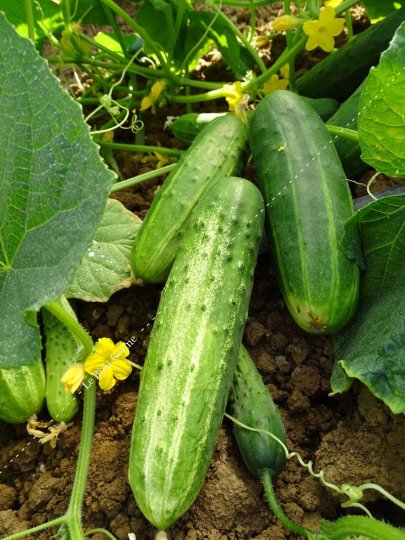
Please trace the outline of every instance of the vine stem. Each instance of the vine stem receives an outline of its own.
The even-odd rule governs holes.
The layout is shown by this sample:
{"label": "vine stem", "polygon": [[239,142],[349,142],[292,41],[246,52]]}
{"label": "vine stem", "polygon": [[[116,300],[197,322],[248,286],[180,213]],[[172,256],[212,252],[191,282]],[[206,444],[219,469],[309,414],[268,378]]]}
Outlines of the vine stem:
{"label": "vine stem", "polygon": [[156,146],[141,145],[137,145],[122,143],[106,143],[99,141],[96,143],[103,148],[107,148],[115,150],[119,150],[133,152],[139,152],[150,153],[157,152],[161,154],[173,155],[174,156],[179,156],[183,154],[184,150],[175,149]]}
{"label": "vine stem", "polygon": [[110,193],[112,193],[131,187],[148,180],[168,173],[172,171],[177,165],[177,162],[172,164],[168,165],[136,176],[116,183],[110,190]]}
{"label": "vine stem", "polygon": [[388,524],[368,517],[360,516],[345,516],[334,522],[323,522],[321,525],[321,532],[327,535],[329,540],[345,540],[349,537],[354,536],[364,536],[372,540],[405,540],[405,533],[398,529]]}
{"label": "vine stem", "polygon": [[25,0],[25,10],[27,22],[28,30],[28,37],[33,41],[35,41],[35,24],[33,11],[32,0]]}
{"label": "vine stem", "polygon": [[269,506],[279,521],[288,529],[296,534],[309,538],[309,531],[300,525],[294,522],[287,517],[278,503],[275,495],[272,483],[272,478],[269,470],[267,468],[262,474],[261,478],[266,496]]}
{"label": "vine stem", "polygon": [[84,534],[82,528],[81,513],[84,495],[87,481],[94,427],[96,396],[96,379],[93,377],[87,377],[85,384],[85,390],[84,405],[80,446],[74,481],[69,506],[66,514],[68,528],[72,540],[83,540]]}
{"label": "vine stem", "polygon": [[359,136],[358,131],[350,129],[332,125],[328,124],[324,124],[328,130],[330,134],[343,137],[357,142],[359,141]]}
{"label": "vine stem", "polygon": [[66,523],[66,515],[60,517],[42,524],[32,528],[22,531],[16,533],[6,537],[2,540],[16,540],[36,533],[46,529]]}

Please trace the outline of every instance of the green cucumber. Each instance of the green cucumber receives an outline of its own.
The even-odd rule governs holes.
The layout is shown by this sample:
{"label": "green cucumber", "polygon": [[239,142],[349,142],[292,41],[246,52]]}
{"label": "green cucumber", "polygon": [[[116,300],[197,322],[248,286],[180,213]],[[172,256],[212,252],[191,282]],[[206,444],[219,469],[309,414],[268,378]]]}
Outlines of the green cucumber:
{"label": "green cucumber", "polygon": [[[361,150],[358,142],[339,136],[334,136],[333,141],[346,174],[350,178],[354,177],[359,175],[370,167],[361,159]],[[336,112],[326,123],[336,126],[357,130],[357,124],[359,109],[359,104],[362,91],[364,84],[361,84],[357,90],[344,102]]]}
{"label": "green cucumber", "polygon": [[347,99],[365,79],[371,67],[377,65],[380,55],[388,46],[397,28],[405,18],[405,9],[399,9],[381,21],[373,25],[363,32],[357,35],[347,43],[329,55],[322,61],[304,74],[297,82],[298,92],[304,96],[315,98],[326,97],[333,98],[341,102]]}
{"label": "green cucumber", "polygon": [[42,360],[38,359],[37,363],[30,365],[24,365],[16,368],[8,369],[0,369],[0,419],[9,423],[25,423],[31,415],[39,413],[42,409],[45,396],[45,373]]}
{"label": "green cucumber", "polygon": [[[46,341],[46,355],[45,359],[46,371],[46,399],[48,411],[54,420],[58,422],[68,422],[74,417],[78,410],[79,402],[77,395],[65,391],[64,386],[60,379],[70,366],[78,362],[78,356],[81,349],[66,326],[53,315],[45,309],[43,311],[43,322]],[[72,316],[77,317],[67,301],[66,300],[66,308]]]}
{"label": "green cucumber", "polygon": [[169,527],[190,507],[201,489],[212,456],[224,413],[235,369],[250,298],[254,271],[262,231],[264,212],[263,200],[257,188],[251,183],[243,179],[231,177],[222,179],[209,188],[196,208],[162,294],[142,374],[132,435],[129,466],[129,482],[139,507],[150,522],[162,529]]}
{"label": "green cucumber", "polygon": [[[195,138],[205,126],[217,118],[218,118],[231,113],[222,112],[220,113],[187,113],[176,118],[171,127],[173,133],[177,139],[187,144],[192,143]],[[339,102],[333,99],[325,98],[315,99],[309,98],[305,98],[323,120],[327,120],[336,112],[339,107]],[[248,111],[248,119],[250,118],[253,111]]]}
{"label": "green cucumber", "polygon": [[156,195],[136,238],[131,257],[132,267],[135,275],[147,282],[154,283],[164,282],[168,275],[188,225],[188,220],[193,209],[205,190],[220,177],[239,173],[243,162],[242,155],[247,143],[248,130],[246,125],[233,115],[228,114],[212,121],[200,132],[188,150],[182,157],[177,166],[170,174]]}
{"label": "green cucumber", "polygon": [[215,119],[229,113],[221,112],[223,113],[187,113],[176,118],[171,127],[173,133],[176,138],[181,141],[188,144],[192,142],[200,131],[209,123]]}
{"label": "green cucumber", "polygon": [[[229,398],[230,410],[232,416],[241,423],[253,428],[270,432],[280,439],[282,443],[287,444],[283,422],[278,409],[272,399],[271,395],[249,354],[242,345],[239,353],[236,370]],[[260,478],[265,470],[269,470],[271,475],[277,474],[284,469],[286,462],[286,453],[280,444],[269,435],[251,431],[234,423],[233,430],[243,461],[253,476]]]}
{"label": "green cucumber", "polygon": [[281,288],[287,306],[296,323],[310,333],[328,334],[336,331],[344,326],[355,312],[359,287],[359,269],[354,260],[347,257],[340,244],[344,229],[344,224],[353,214],[353,205],[347,181],[331,138],[324,123],[300,96],[287,91],[276,91],[268,96],[258,105],[250,124],[250,141],[260,187],[267,206],[267,232],[271,240]]}

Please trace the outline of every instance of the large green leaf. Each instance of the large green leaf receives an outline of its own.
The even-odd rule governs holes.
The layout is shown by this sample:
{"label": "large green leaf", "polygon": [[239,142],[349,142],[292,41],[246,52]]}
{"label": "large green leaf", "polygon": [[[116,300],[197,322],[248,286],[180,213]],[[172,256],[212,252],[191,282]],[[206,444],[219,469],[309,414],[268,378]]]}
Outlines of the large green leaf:
{"label": "large green leaf", "polygon": [[359,308],[353,321],[335,337],[336,362],[331,382],[333,393],[343,392],[349,388],[353,379],[359,379],[370,389],[372,393],[384,401],[394,413],[405,412],[405,285],[404,272],[405,250],[405,195],[385,197],[368,205],[357,212],[348,225],[347,234],[351,234],[350,228],[359,225],[366,269],[362,276],[362,284]]}
{"label": "large green leaf", "polygon": [[399,177],[405,177],[405,111],[404,107],[405,85],[405,21],[398,29],[388,49],[382,54],[377,68],[371,70],[365,83],[360,102],[358,123],[359,141],[362,152],[361,159],[376,169],[388,175]]}
{"label": "large green leaf", "polygon": [[405,0],[362,0],[368,16],[372,22],[379,20],[386,17],[392,12],[405,6]]}
{"label": "large green leaf", "polygon": [[103,212],[114,175],[100,159],[96,146],[91,140],[88,127],[83,120],[81,108],[62,89],[30,41],[20,37],[0,14],[0,167],[0,197],[2,209],[0,216],[0,310],[2,321],[0,328],[0,367],[9,367],[33,363],[39,354],[40,340],[36,320],[36,312],[45,304],[57,298],[66,290],[92,239]]}
{"label": "large green leaf", "polygon": [[87,250],[71,284],[65,296],[77,298],[88,301],[106,302],[113,293],[136,282],[136,278],[132,273],[130,259],[131,250],[142,221],[129,211],[117,200],[109,199],[101,221],[98,227],[91,245]]}
{"label": "large green leaf", "polygon": [[145,0],[138,11],[136,19],[142,28],[146,30],[150,37],[161,50],[172,53],[175,45],[176,36],[175,29],[175,15],[173,12],[173,8],[170,2],[165,0]]}

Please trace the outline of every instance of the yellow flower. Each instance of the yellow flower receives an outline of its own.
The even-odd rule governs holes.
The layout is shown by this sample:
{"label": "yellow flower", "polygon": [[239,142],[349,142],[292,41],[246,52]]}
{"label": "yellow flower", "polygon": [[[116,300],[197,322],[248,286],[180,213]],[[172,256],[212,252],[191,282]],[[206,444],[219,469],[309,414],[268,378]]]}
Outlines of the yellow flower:
{"label": "yellow flower", "polygon": [[289,81],[285,79],[279,79],[279,77],[277,74],[273,74],[265,83],[263,87],[263,90],[266,95],[277,90],[286,90],[289,84]]}
{"label": "yellow flower", "polygon": [[[80,53],[75,46],[75,45],[79,47],[83,52],[90,52],[91,45],[83,39],[80,35],[81,30],[81,26],[78,22],[74,22],[70,24],[70,29],[71,33],[68,32],[66,28],[62,31],[60,42],[62,49],[63,54],[70,56],[74,56]],[[74,44],[71,39],[71,35],[76,43]]]}
{"label": "yellow flower", "polygon": [[165,88],[166,84],[164,80],[159,80],[152,85],[149,95],[144,97],[141,102],[140,110],[142,111],[146,110],[151,107],[154,112],[155,105]]}
{"label": "yellow flower", "polygon": [[234,112],[243,122],[245,119],[245,112],[247,108],[249,97],[247,94],[243,94],[242,89],[242,83],[238,81],[231,85],[227,84],[223,86],[222,90],[225,98],[228,104],[229,111]]}
{"label": "yellow flower", "polygon": [[257,48],[261,48],[265,46],[269,43],[269,38],[265,35],[259,35],[261,36],[256,36],[254,42],[254,46]]}
{"label": "yellow flower", "polygon": [[131,364],[126,359],[129,354],[129,350],[123,341],[116,344],[109,338],[100,338],[97,342],[95,346],[94,352],[87,357],[84,363],[84,370],[88,373],[94,375],[98,379],[100,387],[104,390],[110,390],[116,384],[116,380],[123,380],[128,377],[132,370]]}
{"label": "yellow flower", "polygon": [[82,364],[74,364],[65,372],[61,380],[65,387],[65,391],[67,392],[69,391],[73,393],[77,390],[82,383],[85,375],[85,372]]}
{"label": "yellow flower", "polygon": [[272,21],[272,29],[276,32],[281,32],[293,29],[297,26],[299,22],[299,18],[289,15],[283,15],[279,17]]}
{"label": "yellow flower", "polygon": [[338,35],[342,32],[344,25],[344,19],[339,18],[335,19],[335,10],[331,7],[326,7],[320,12],[319,20],[307,21],[304,23],[303,28],[304,32],[309,36],[306,46],[306,50],[312,50],[319,46],[326,52],[332,52],[334,48],[334,36]]}
{"label": "yellow flower", "polygon": [[339,6],[342,2],[342,0],[325,0],[324,4],[326,5],[324,6],[335,8]]}
{"label": "yellow flower", "polygon": [[289,79],[290,73],[290,68],[289,64],[285,64],[280,70],[280,72],[281,76],[285,79]]}

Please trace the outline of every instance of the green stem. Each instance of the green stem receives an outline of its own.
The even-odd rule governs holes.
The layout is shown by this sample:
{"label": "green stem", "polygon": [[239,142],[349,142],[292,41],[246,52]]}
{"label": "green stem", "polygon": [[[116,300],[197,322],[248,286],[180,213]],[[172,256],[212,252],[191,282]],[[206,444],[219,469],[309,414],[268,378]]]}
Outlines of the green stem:
{"label": "green stem", "polygon": [[63,516],[44,523],[35,527],[21,531],[6,537],[2,540],[14,540],[28,536],[46,529],[66,523],[66,516]]}
{"label": "green stem", "polygon": [[358,131],[350,129],[332,125],[328,124],[325,124],[326,128],[328,129],[329,133],[336,136],[340,136],[357,142],[359,141],[359,136]]}
{"label": "green stem", "polygon": [[102,1],[101,4],[104,12],[106,15],[109,22],[112,27],[120,45],[124,55],[127,59],[128,55],[128,51],[123,35],[114,15],[111,11],[109,7],[107,7]]}
{"label": "green stem", "polygon": [[110,190],[110,194],[139,184],[143,182],[168,173],[172,171],[178,164],[174,163],[146,173],[118,182]]}
{"label": "green stem", "polygon": [[359,3],[360,0],[346,0],[343,2],[337,8],[336,6],[335,11],[336,15],[340,15],[341,14],[350,8],[354,6]]}
{"label": "green stem", "polygon": [[28,37],[33,41],[35,41],[35,24],[33,11],[32,2],[31,0],[25,0],[25,10],[28,29]]}
{"label": "green stem", "polygon": [[171,70],[169,66],[166,62],[160,50],[156,48],[154,42],[143,28],[123,9],[112,0],[100,0],[118,15],[120,15],[126,23],[128,23],[143,39],[145,43],[151,50],[154,53],[158,60],[162,69],[165,73],[166,77],[171,81],[175,83],[177,82],[177,78]]}
{"label": "green stem", "polygon": [[86,537],[92,534],[99,533],[105,534],[106,536],[112,540],[117,540],[117,538],[111,533],[105,529],[101,528],[94,528],[96,529],[87,530],[84,534],[85,538]]}
{"label": "green stem", "polygon": [[353,37],[353,29],[350,11],[348,9],[345,13],[346,26],[347,26],[348,34],[348,38],[350,41]]}
{"label": "green stem", "polygon": [[261,478],[269,505],[271,509],[279,521],[288,529],[296,534],[303,536],[307,538],[309,531],[303,527],[289,519],[284,513],[277,501],[275,495],[272,483],[272,480],[270,472],[267,468],[263,473]]}
{"label": "green stem", "polygon": [[131,152],[150,153],[157,152],[161,154],[165,154],[169,155],[178,156],[184,153],[184,150],[175,149],[156,146],[140,145],[129,144],[123,143],[112,143],[98,142],[99,145],[104,148],[109,148],[115,150],[119,150]]}
{"label": "green stem", "polygon": [[83,346],[83,350],[80,356],[84,359],[91,354],[94,345],[92,339],[84,328],[80,324],[74,316],[69,311],[70,305],[66,305],[67,301],[63,296],[61,298],[53,302],[46,304],[45,308],[61,321],[69,330],[77,341]]}
{"label": "green stem", "polygon": [[249,52],[252,57],[255,61],[259,68],[262,73],[266,72],[266,67],[263,61],[260,57],[256,49],[252,46],[248,40],[235,24],[218,8],[218,18],[222,20],[232,31],[241,41]]}
{"label": "green stem", "polygon": [[327,535],[329,540],[345,540],[349,537],[354,536],[364,536],[373,540],[405,540],[405,533],[390,525],[374,519],[362,516],[346,516],[334,522],[321,522],[321,532]]}
{"label": "green stem", "polygon": [[214,3],[217,3],[221,5],[225,5],[235,7],[240,7],[249,8],[253,2],[254,7],[263,7],[268,5],[275,2],[273,1],[275,0],[257,0],[252,2],[248,1],[223,0],[213,0]]}
{"label": "green stem", "polygon": [[84,495],[87,481],[94,428],[96,394],[96,379],[92,377],[87,377],[85,384],[84,406],[81,436],[79,452],[74,481],[69,506],[66,515],[69,532],[71,536],[71,540],[83,540],[84,534],[83,534],[81,518]]}

